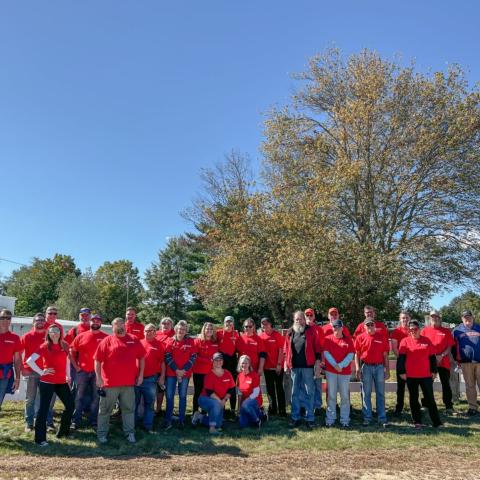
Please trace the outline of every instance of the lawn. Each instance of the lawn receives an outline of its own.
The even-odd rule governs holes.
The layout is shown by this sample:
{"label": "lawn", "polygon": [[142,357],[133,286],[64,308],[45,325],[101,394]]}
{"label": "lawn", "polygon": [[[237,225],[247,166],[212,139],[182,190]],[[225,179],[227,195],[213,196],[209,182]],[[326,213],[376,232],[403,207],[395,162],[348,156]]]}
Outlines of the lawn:
{"label": "lawn", "polygon": [[[239,430],[235,423],[226,422],[223,436],[211,439],[205,428],[188,426],[182,432],[176,429],[151,435],[138,431],[136,445],[127,444],[122,434],[119,422],[114,420],[108,445],[98,447],[94,433],[91,429],[77,430],[71,438],[59,440],[49,433],[49,447],[41,449],[33,444],[33,434],[23,432],[22,404],[5,402],[0,419],[0,478],[36,478],[49,476],[79,478],[95,475],[105,478],[122,478],[140,475],[148,477],[166,474],[171,478],[210,478],[209,473],[221,479],[224,472],[230,474],[226,478],[265,478],[270,468],[287,478],[302,478],[314,469],[320,459],[324,459],[321,469],[322,478],[336,478],[337,473],[343,471],[341,478],[388,478],[388,472],[398,472],[401,465],[404,475],[414,475],[412,469],[437,472],[438,476],[416,478],[471,478],[480,478],[480,418],[468,418],[465,414],[467,406],[464,402],[455,406],[460,414],[454,418],[442,415],[445,426],[438,430],[428,427],[418,433],[411,427],[408,413],[399,419],[390,418],[391,426],[386,431],[376,426],[362,427],[359,394],[352,394],[353,409],[352,426],[349,430],[339,428],[325,429],[323,416],[318,418],[319,426],[310,432],[301,427],[291,430],[287,428],[287,419],[272,419],[260,429]],[[390,412],[394,404],[394,395],[387,395]],[[361,477],[374,471],[386,477]],[[151,470],[153,461],[160,470]],[[249,468],[255,469],[255,473],[248,474]],[[429,423],[428,414],[425,414],[425,423]],[[472,455],[472,461],[464,461]]]}

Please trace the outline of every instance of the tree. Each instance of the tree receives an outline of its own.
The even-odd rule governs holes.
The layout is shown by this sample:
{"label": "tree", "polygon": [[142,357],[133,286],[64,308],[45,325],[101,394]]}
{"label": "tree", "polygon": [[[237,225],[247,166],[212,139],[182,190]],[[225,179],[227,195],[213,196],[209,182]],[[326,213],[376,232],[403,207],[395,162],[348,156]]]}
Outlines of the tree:
{"label": "tree", "polygon": [[204,254],[199,247],[195,237],[190,235],[171,238],[164,250],[159,251],[158,258],[145,273],[145,282],[148,288],[146,292],[147,304],[147,309],[157,317],[168,315],[175,319],[185,318],[187,310],[204,310],[203,306],[194,293],[193,285],[203,268],[205,260]]}
{"label": "tree", "polygon": [[142,285],[140,281],[138,269],[134,267],[131,261],[127,260],[120,260],[112,262],[105,262],[96,271],[94,277],[94,282],[98,292],[98,307],[105,317],[109,321],[118,316],[123,317],[127,306],[139,307],[143,290]]}
{"label": "tree", "polygon": [[211,258],[198,288],[206,302],[265,304],[285,315],[294,307],[307,304],[324,309],[331,305],[340,306],[350,320],[359,320],[364,303],[376,304],[383,318],[396,317],[402,304],[409,304],[417,310],[426,304],[433,292],[450,283],[462,284],[477,283],[480,279],[480,192],[478,185],[480,178],[479,136],[480,130],[479,92],[469,89],[459,66],[427,76],[379,57],[376,53],[365,51],[346,60],[334,49],[311,60],[309,70],[297,77],[304,83],[289,107],[271,112],[266,120],[262,179],[265,187],[254,192],[242,187],[251,184],[230,174],[228,178],[237,188],[227,189],[222,174],[230,169],[216,169],[218,180],[207,183],[217,193],[211,201],[198,205],[203,215],[200,230],[209,242]]}
{"label": "tree", "polygon": [[40,311],[44,311],[47,306],[55,303],[58,297],[57,289],[66,276],[76,276],[80,275],[80,270],[78,270],[72,257],[67,255],[55,254],[53,258],[42,259],[34,258],[30,266],[23,266],[12,272],[5,282],[6,294],[17,298],[16,303],[16,314],[27,316],[31,316]]}
{"label": "tree", "polygon": [[461,323],[461,313],[465,310],[470,310],[477,319],[480,315],[480,295],[472,291],[466,291],[466,292],[452,299],[449,305],[442,307],[440,311],[442,316],[442,321],[449,323]]}
{"label": "tree", "polygon": [[78,276],[74,275],[69,275],[64,278],[57,288],[58,298],[56,304],[61,318],[73,320],[77,319],[80,308],[84,307],[88,307],[97,313],[104,314],[104,312],[100,310],[99,293],[94,277],[91,270],[87,269],[85,272]]}

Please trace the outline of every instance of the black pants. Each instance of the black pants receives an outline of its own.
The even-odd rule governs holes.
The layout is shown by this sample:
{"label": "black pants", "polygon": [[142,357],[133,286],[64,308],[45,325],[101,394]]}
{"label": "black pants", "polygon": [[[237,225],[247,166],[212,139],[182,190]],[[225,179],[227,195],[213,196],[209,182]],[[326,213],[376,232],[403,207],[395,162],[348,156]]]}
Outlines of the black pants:
{"label": "black pants", "polygon": [[[438,372],[440,380],[442,387],[442,399],[446,409],[452,409],[453,405],[452,398],[453,396],[450,383],[450,370],[443,367],[438,367]],[[422,398],[422,406],[426,407],[425,398]]]}
{"label": "black pants", "polygon": [[57,434],[59,436],[64,436],[68,435],[72,417],[74,410],[74,401],[72,393],[68,384],[53,384],[45,383],[40,381],[39,384],[40,400],[40,404],[35,423],[35,442],[40,443],[46,440],[46,424],[47,416],[52,396],[55,393],[62,402],[65,408],[62,414],[61,419],[60,427]]}
{"label": "black pants", "polygon": [[[238,373],[237,372],[237,354],[231,355],[232,356],[223,353],[224,360],[223,364],[223,368],[229,371],[232,375],[235,382],[237,378]],[[237,399],[235,394],[230,397],[230,408],[232,412],[236,410],[236,405]]]}
{"label": "black pants", "polygon": [[419,401],[419,387],[421,388],[424,398],[425,405],[428,409],[431,420],[434,427],[441,425],[441,421],[439,415],[433,392],[433,380],[430,376],[426,378],[407,378],[407,385],[409,392],[411,413],[414,423],[421,423],[422,417],[421,407]]}
{"label": "black pants", "polygon": [[198,400],[201,393],[203,389],[204,379],[206,375],[204,374],[193,373],[194,392],[193,399],[193,412],[197,411],[199,409]]}
{"label": "black pants", "polygon": [[264,370],[265,379],[267,392],[269,399],[269,413],[273,415],[279,414],[285,414],[286,410],[285,399],[285,394],[283,386],[283,369],[278,376],[275,370]]}
{"label": "black pants", "polygon": [[399,375],[398,371],[398,367],[396,372],[397,388],[397,396],[395,412],[397,413],[401,413],[403,411],[404,407],[405,389],[406,385],[406,381],[402,379]]}

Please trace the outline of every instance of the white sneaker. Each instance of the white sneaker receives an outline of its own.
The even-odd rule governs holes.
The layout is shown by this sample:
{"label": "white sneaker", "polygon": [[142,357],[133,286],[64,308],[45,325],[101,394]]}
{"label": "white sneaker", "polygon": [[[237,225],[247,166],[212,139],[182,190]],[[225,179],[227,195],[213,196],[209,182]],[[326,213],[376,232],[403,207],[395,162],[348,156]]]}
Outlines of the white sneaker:
{"label": "white sneaker", "polygon": [[193,426],[198,425],[203,418],[203,416],[199,411],[195,411],[192,417],[191,422]]}
{"label": "white sneaker", "polygon": [[47,441],[43,441],[37,444],[40,447],[47,447],[49,445]]}
{"label": "white sneaker", "polygon": [[97,438],[98,443],[102,444],[106,444],[107,442],[108,441],[106,436],[101,436]]}
{"label": "white sneaker", "polygon": [[128,442],[133,444],[136,443],[136,439],[134,433],[129,433],[126,438]]}

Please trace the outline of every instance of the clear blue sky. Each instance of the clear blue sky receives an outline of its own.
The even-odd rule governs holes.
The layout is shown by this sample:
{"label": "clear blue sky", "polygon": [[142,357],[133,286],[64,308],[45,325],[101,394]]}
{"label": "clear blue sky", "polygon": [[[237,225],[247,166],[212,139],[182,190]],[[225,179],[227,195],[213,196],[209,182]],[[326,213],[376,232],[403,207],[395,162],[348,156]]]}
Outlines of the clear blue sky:
{"label": "clear blue sky", "polygon": [[[199,170],[220,161],[230,149],[242,150],[258,162],[264,116],[271,106],[285,104],[296,86],[290,75],[303,70],[310,56],[336,45],[348,54],[366,47],[390,58],[400,53],[406,61],[415,59],[420,70],[443,69],[455,62],[467,67],[471,81],[480,80],[479,39],[479,3],[475,1],[381,1],[259,0],[115,1],[27,0],[0,4],[0,167],[2,186],[0,256],[27,264],[33,256],[48,257],[57,252],[72,255],[80,268],[95,268],[104,261],[128,258],[142,271],[149,266],[168,237],[191,229],[178,213],[189,206],[199,188]],[[15,265],[0,261],[0,274],[8,275]],[[444,302],[444,297],[433,299],[436,307]]]}

